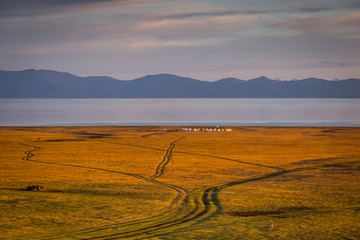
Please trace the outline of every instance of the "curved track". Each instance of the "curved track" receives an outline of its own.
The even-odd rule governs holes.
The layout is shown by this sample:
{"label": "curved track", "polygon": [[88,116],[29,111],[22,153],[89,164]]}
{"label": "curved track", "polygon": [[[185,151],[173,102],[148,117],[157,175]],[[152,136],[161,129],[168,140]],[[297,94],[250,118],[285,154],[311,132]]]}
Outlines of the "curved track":
{"label": "curved track", "polygon": [[[155,180],[164,174],[165,169],[172,159],[173,150],[176,142],[182,139],[182,137],[170,143],[162,160],[158,165],[155,172],[152,176],[147,178],[139,175],[111,170],[76,165],[46,162],[30,159],[34,156],[33,152],[41,149],[39,147],[20,143],[21,145],[34,148],[24,152],[26,156],[22,158],[23,160],[47,164],[67,166],[90,169],[126,175],[152,183],[161,185],[177,192],[176,197],[166,211],[158,215],[134,221],[105,226],[40,237],[36,237],[36,239],[67,239],[71,238],[82,239],[117,239],[126,238],[147,239],[153,237],[165,235],[175,231],[187,229],[196,223],[204,221],[221,213],[221,206],[218,198],[218,194],[222,189],[241,184],[278,176],[291,172],[328,167],[332,166],[332,164],[321,164],[309,167],[299,167],[291,169],[284,169],[276,167],[250,163],[221,157],[183,152],[177,152],[177,153],[215,158],[268,168],[274,170],[270,173],[268,173],[216,184],[204,187],[199,187],[189,192],[180,187]],[[144,148],[143,146],[133,145],[134,146]],[[25,239],[32,239],[28,237]],[[159,151],[154,148],[153,150]]]}
{"label": "curved track", "polygon": [[[60,234],[45,237],[42,239],[59,239],[68,238],[72,236],[76,236],[85,239],[113,239],[137,237],[147,237],[158,234],[163,231],[167,232],[185,228],[197,222],[208,218],[220,212],[221,208],[219,201],[217,197],[218,193],[221,189],[247,181],[258,180],[253,178],[205,187],[200,187],[195,189],[189,193],[180,187],[156,181],[155,179],[163,175],[165,168],[172,159],[173,150],[176,142],[183,138],[179,138],[171,143],[162,160],[157,167],[155,172],[151,177],[147,178],[138,175],[110,170],[69,164],[53,163],[29,159],[35,155],[31,152],[41,149],[39,147],[25,144],[20,144],[29,147],[35,148],[25,152],[26,156],[23,160],[47,164],[68,166],[117,173],[122,174],[156,184],[160,184],[177,191],[178,195],[173,201],[169,210],[159,215],[145,219],[97,228],[86,229],[79,231]],[[200,155],[202,156],[212,157],[227,160],[234,160],[208,155]],[[110,234],[107,230],[114,229],[114,232]],[[268,177],[265,174],[262,178]],[[185,154],[191,153],[179,152]],[[193,155],[199,155],[201,154],[190,154]],[[271,177],[273,174],[269,174]]]}
{"label": "curved track", "polygon": [[[177,196],[173,199],[167,211],[155,216],[147,218],[124,223],[121,223],[107,226],[103,226],[99,228],[93,228],[77,231],[71,231],[71,232],[45,236],[41,237],[34,237],[34,239],[66,239],[70,237],[77,236],[83,239],[89,239],[89,236],[83,237],[85,238],[79,236],[86,235],[102,235],[110,229],[118,229],[131,227],[132,225],[136,225],[143,226],[158,219],[162,218],[166,219],[163,215],[170,214],[185,202],[187,202],[189,197],[187,191],[177,186],[161,182],[135,174],[110,170],[106,169],[83,166],[79,165],[48,162],[30,159],[35,156],[33,152],[41,149],[40,147],[26,144],[24,143],[17,143],[20,145],[33,148],[33,149],[25,151],[26,156],[22,158],[22,160],[44,164],[52,165],[73,167],[100,171],[113,173],[120,174],[132,177],[169,188],[177,192]],[[169,154],[174,147],[174,143],[172,142],[170,148],[165,152],[167,152],[164,158]],[[162,161],[159,165],[163,165],[162,170],[160,176],[164,171],[165,166]],[[23,238],[24,239],[32,239],[31,235]],[[174,142],[181,140],[179,139]],[[159,166],[156,168],[159,169]]]}
{"label": "curved track", "polygon": [[165,168],[172,159],[173,150],[175,146],[175,143],[179,141],[185,137],[182,137],[178,139],[172,142],[171,142],[169,147],[166,151],[164,158],[163,156],[163,161],[157,166],[155,174],[152,176],[148,178],[153,180],[163,175]]}

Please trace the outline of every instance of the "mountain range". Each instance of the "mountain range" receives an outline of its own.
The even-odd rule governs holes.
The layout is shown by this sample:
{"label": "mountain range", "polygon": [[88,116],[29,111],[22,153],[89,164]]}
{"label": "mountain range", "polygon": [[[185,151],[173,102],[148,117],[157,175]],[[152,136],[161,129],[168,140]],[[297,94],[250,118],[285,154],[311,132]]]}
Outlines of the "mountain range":
{"label": "mountain range", "polygon": [[212,82],[204,81],[168,74],[149,75],[132,80],[125,81],[103,76],[82,77],[66,73],[49,70],[39,70],[29,69],[22,71],[0,71],[0,98],[360,98],[360,79],[348,79],[336,81],[331,81],[314,78],[292,81],[286,81],[272,80],[264,76],[246,81],[235,78],[227,78]]}

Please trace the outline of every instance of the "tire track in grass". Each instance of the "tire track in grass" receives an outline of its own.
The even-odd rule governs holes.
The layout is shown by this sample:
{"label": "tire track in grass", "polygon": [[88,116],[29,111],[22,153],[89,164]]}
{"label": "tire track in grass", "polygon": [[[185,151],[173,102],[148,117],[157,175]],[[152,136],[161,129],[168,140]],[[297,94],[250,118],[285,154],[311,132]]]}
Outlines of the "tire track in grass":
{"label": "tire track in grass", "polygon": [[[184,155],[198,156],[212,158],[229,161],[235,162],[247,165],[260,166],[258,167],[270,168],[276,170],[283,170],[283,168],[272,166],[265,165],[254,163],[239,160],[228,158],[222,157],[213,155],[203,154],[194,153],[182,151],[174,151],[171,153],[186,154]],[[135,147],[139,148],[148,149],[156,151],[163,151],[163,149],[154,148],[140,145],[130,144],[122,143],[112,142],[101,140],[97,140],[95,141],[100,141],[106,143],[120,145]],[[181,139],[184,138],[183,136]]]}
{"label": "tire track in grass", "polygon": [[[208,187],[203,187],[195,189],[185,196],[179,204],[173,209],[156,216],[145,219],[114,225],[97,228],[87,229],[54,236],[47,236],[42,239],[56,239],[67,238],[71,236],[77,236],[82,235],[86,239],[113,239],[133,237],[144,235],[148,236],[152,233],[156,234],[156,232],[164,230],[167,232],[172,231],[172,228],[178,228],[183,229],[187,225],[189,226],[196,222],[206,219],[221,211],[221,207],[217,197],[218,192],[222,189],[221,184]],[[178,140],[171,142],[169,147],[166,152],[162,162],[158,166],[156,173],[152,177],[148,178],[133,174],[117,172],[115,171],[68,164],[41,162],[43,161],[29,160],[36,162],[50,164],[84,168],[123,174],[155,183],[164,185],[168,186],[170,185],[153,180],[154,179],[162,175],[165,167],[170,161],[175,143],[183,138],[179,138]],[[34,155],[30,153],[41,148],[39,148],[34,146],[21,144],[30,147],[34,147],[34,150],[28,151],[26,160],[27,160]],[[120,231],[120,233],[110,234],[106,234],[109,229],[116,229],[117,232]],[[229,159],[207,155],[202,155],[208,157],[219,158],[225,160],[233,160]],[[182,189],[178,189],[178,197],[180,194]],[[179,187],[171,185],[171,187],[179,188]],[[129,228],[134,228],[134,230],[129,230]],[[199,154],[189,154],[192,155],[201,155]],[[177,202],[175,198],[173,202]]]}
{"label": "tire track in grass", "polygon": [[222,157],[211,155],[203,154],[193,153],[181,151],[174,151],[174,153],[185,154],[185,155],[198,156],[212,158],[229,161],[240,163],[242,164],[255,166],[267,168],[273,169],[279,171],[283,170],[285,169],[275,166],[271,166],[260,164],[248,162],[243,161],[229,158]]}
{"label": "tire track in grass", "polygon": [[[283,171],[261,175],[256,177],[243,179],[221,184],[205,187],[195,189],[189,193],[189,200],[183,205],[179,207],[178,212],[183,214],[175,215],[173,220],[161,223],[155,224],[151,226],[135,230],[111,234],[104,236],[93,237],[88,239],[117,239],[126,238],[147,239],[150,237],[162,236],[176,231],[185,229],[192,226],[197,223],[202,222],[220,213],[222,208],[218,199],[218,192],[224,188],[247,182],[256,181],[262,179],[280,175],[287,171]],[[186,209],[192,209],[184,214]]]}
{"label": "tire track in grass", "polygon": [[[196,189],[189,194],[189,203],[194,201],[195,205],[193,211],[184,216],[167,223],[154,225],[154,226],[136,231],[129,231],[125,233],[114,234],[95,238],[92,239],[113,239],[126,238],[147,239],[151,237],[163,236],[176,231],[188,228],[192,225],[206,220],[220,213],[221,213],[221,206],[218,197],[219,192],[223,189],[237,185],[256,181],[279,176],[282,175],[293,172],[309,170],[322,168],[335,166],[339,163],[333,164],[324,164],[316,166],[293,168],[295,169],[279,170],[274,172],[237,180],[218,184],[211,186]],[[355,163],[360,161],[350,161]]]}
{"label": "tire track in grass", "polygon": [[80,165],[57,163],[48,162],[30,159],[35,155],[32,152],[39,150],[40,150],[40,147],[29,145],[23,143],[19,143],[17,144],[22,145],[28,147],[33,147],[33,149],[31,150],[25,151],[26,156],[22,158],[22,160],[27,161],[45,164],[51,165],[64,166],[80,168],[92,170],[96,170],[105,172],[116,173],[132,177],[152,183],[168,187],[175,190],[179,193],[186,191],[177,186],[157,181],[153,180],[154,179],[144,177],[140,175],[123,172],[106,169],[99,168],[93,167],[89,167]]}
{"label": "tire track in grass", "polygon": [[149,179],[155,179],[161,176],[164,172],[164,170],[166,166],[170,161],[172,156],[172,150],[174,147],[175,146],[173,142],[172,143],[171,141],[170,146],[166,151],[164,158],[163,156],[163,161],[161,161],[159,165],[157,167],[155,172],[151,177],[150,175]]}
{"label": "tire track in grass", "polygon": [[[144,180],[155,184],[159,184],[170,188],[174,190],[178,193],[177,197],[173,200],[170,206],[172,206],[173,210],[166,211],[157,216],[152,217],[145,219],[115,225],[107,226],[100,228],[95,228],[71,232],[62,236],[57,235],[56,237],[47,236],[43,239],[56,239],[69,237],[69,235],[85,235],[97,233],[100,231],[116,228],[118,229],[120,228],[129,227],[133,225],[138,225],[142,229],[152,229],[156,227],[177,223],[180,220],[172,221],[167,221],[174,218],[174,216],[179,216],[189,208],[189,197],[187,191],[177,186],[156,181],[153,179],[160,177],[164,172],[164,170],[167,165],[172,159],[172,151],[175,147],[175,143],[179,141],[185,137],[182,137],[172,142],[171,142],[169,147],[166,151],[165,155],[160,163],[157,167],[156,171],[154,175],[148,178],[143,177],[139,175],[127,173],[104,169],[83,166],[70,164],[54,163],[41,161],[29,159],[35,155],[32,152],[40,149],[40,147],[29,145],[22,143],[18,143],[21,145],[35,148],[32,150],[25,151],[26,156],[22,160],[46,164],[55,165],[65,166],[89,169],[122,174]],[[196,211],[196,207],[194,210],[191,210],[190,214],[186,214],[184,217],[188,217]],[[154,226],[153,222],[163,222]],[[183,207],[176,209],[178,208],[174,207],[179,205],[183,205]],[[195,201],[197,206],[199,205],[198,201]],[[102,236],[94,238],[104,238]],[[139,229],[136,230],[138,234]],[[163,216],[167,214],[167,217]],[[151,222],[150,226],[146,226],[150,224]]]}
{"label": "tire track in grass", "polygon": [[[171,214],[179,206],[184,203],[188,201],[188,193],[186,190],[174,185],[161,182],[148,178],[144,177],[140,175],[100,168],[83,166],[79,165],[59,163],[55,163],[30,159],[34,156],[33,152],[40,150],[40,147],[26,144],[22,143],[17,143],[20,145],[33,148],[32,150],[28,150],[24,152],[27,155],[21,159],[27,161],[44,164],[59,166],[64,166],[80,168],[120,174],[136,178],[151,183],[163,186],[171,189],[177,192],[177,196],[173,199],[167,210],[155,216],[149,217],[144,219],[136,220],[128,222],[105,226],[92,228],[76,231],[74,231],[40,237],[34,237],[34,239],[60,239],[72,237],[80,237],[79,235],[99,234],[99,232],[106,231],[106,232],[110,229],[130,227],[134,225],[147,225],[152,222],[157,220],[167,214]],[[172,153],[171,152],[174,147],[174,143],[172,142],[168,152]],[[22,238],[25,239],[32,239],[30,235]],[[87,239],[90,237],[85,237],[83,239]],[[180,139],[173,142],[179,141]]]}
{"label": "tire track in grass", "polygon": [[143,138],[147,138],[151,136],[157,135],[161,135],[165,133],[161,132],[156,132],[158,133],[153,133],[147,134],[140,136]]}
{"label": "tire track in grass", "polygon": [[[275,173],[264,174],[259,177],[254,177],[243,179],[239,182],[239,180],[229,182],[221,184],[217,184],[210,186],[197,188],[190,192],[189,195],[188,200],[176,210],[177,214],[173,214],[169,215],[175,217],[170,221],[160,222],[154,221],[153,225],[119,233],[110,234],[105,236],[100,236],[89,238],[92,239],[114,239],[140,237],[145,235],[145,239],[151,236],[161,236],[156,233],[165,230],[166,234],[174,231],[188,227],[200,221],[203,221],[221,212],[221,206],[218,198],[218,194],[221,189],[249,181],[255,181],[261,178],[271,177],[283,171],[276,167],[247,163],[253,165],[270,168],[271,169],[276,169]],[[163,161],[158,167],[165,166],[170,160],[170,158],[174,145],[170,144],[170,147],[168,148]],[[157,171],[152,177],[157,177],[158,173],[162,173],[162,171]],[[219,157],[220,159],[227,160],[233,160],[229,159]],[[189,154],[193,156],[197,154]],[[202,155],[207,157],[210,155]]]}
{"label": "tire track in grass", "polygon": [[[241,184],[279,176],[291,172],[300,171],[333,166],[335,164],[324,164],[308,167],[307,166],[290,169],[282,169],[275,167],[243,162],[239,162],[263,167],[267,167],[277,171],[269,173],[222,183],[215,184],[210,186],[196,188],[189,193],[179,187],[153,180],[163,174],[163,170],[170,161],[175,144],[172,142],[166,152],[162,162],[158,166],[158,170],[152,177],[153,179],[143,177],[138,175],[127,173],[123,173],[110,170],[67,164],[60,164],[43,162],[29,159],[33,156],[33,151],[41,149],[37,147],[23,144],[22,145],[35,148],[25,152],[28,155],[22,159],[25,160],[49,164],[71,166],[123,174],[154,183],[163,185],[177,190],[180,196],[180,192],[185,191],[182,198],[178,197],[173,208],[156,216],[134,221],[96,228],[70,232],[65,234],[47,236],[42,239],[59,239],[73,237],[84,239],[110,239],[131,238],[146,239],[150,237],[162,236],[180,230],[184,230],[197,223],[202,222],[221,213],[221,206],[218,197],[219,192],[225,188]],[[219,158],[220,159],[234,161],[233,159],[224,158],[207,155],[195,154],[190,155],[196,155]],[[109,228],[114,231],[109,232]],[[177,152],[185,154],[184,152]]]}
{"label": "tire track in grass", "polygon": [[158,148],[154,148],[140,145],[132,144],[122,143],[112,142],[101,140],[93,140],[96,141],[103,142],[105,143],[118,145],[129,146],[139,148],[147,149],[157,151],[163,152],[165,150]]}
{"label": "tire track in grass", "polygon": [[[188,226],[180,226],[185,224],[184,223],[192,221],[194,223],[191,225],[202,222],[221,213],[221,206],[218,197],[219,192],[223,189],[237,185],[246,183],[253,182],[265,179],[275,177],[289,173],[310,170],[318,169],[337,166],[352,163],[359,163],[359,160],[354,160],[352,161],[341,162],[335,163],[330,163],[313,166],[293,168],[294,169],[281,170],[274,172],[237,180],[214,185],[209,187],[204,187],[201,194],[202,200],[202,204],[206,207],[201,211],[200,211],[190,219],[183,219],[183,222],[179,223],[177,229],[168,229],[168,231],[162,232],[159,231],[158,233],[154,230],[153,234],[147,234],[147,236],[140,236],[135,239],[147,239],[151,237],[158,237],[167,235],[180,230],[185,231],[193,229]],[[134,235],[128,235],[127,237],[136,236]],[[190,197],[192,197],[192,193],[190,193]],[[116,238],[108,238],[111,239],[118,239]]]}
{"label": "tire track in grass", "polygon": [[153,180],[163,175],[165,168],[172,159],[173,150],[175,146],[175,143],[179,141],[185,137],[182,137],[178,139],[172,142],[171,142],[169,147],[166,151],[164,158],[163,156],[163,161],[158,165],[155,174],[148,178]]}

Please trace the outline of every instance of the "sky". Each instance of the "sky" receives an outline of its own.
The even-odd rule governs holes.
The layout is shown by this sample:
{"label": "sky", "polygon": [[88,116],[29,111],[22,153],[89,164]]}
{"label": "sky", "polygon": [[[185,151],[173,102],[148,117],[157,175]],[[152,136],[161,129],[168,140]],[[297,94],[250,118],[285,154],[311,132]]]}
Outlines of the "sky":
{"label": "sky", "polygon": [[81,76],[110,76],[123,80],[133,79],[149,74],[167,73],[209,81],[213,81],[228,77],[233,77],[245,80],[263,76],[275,79],[302,79],[310,77],[333,79],[360,78],[360,0],[192,0],[0,0],[0,70],[16,71],[27,69],[48,69],[75,74]]}

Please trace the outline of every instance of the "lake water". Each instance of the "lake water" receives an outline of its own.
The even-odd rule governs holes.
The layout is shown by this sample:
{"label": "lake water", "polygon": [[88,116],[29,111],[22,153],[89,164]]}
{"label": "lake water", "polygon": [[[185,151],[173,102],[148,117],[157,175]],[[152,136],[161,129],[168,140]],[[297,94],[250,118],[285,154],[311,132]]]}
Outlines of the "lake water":
{"label": "lake water", "polygon": [[121,125],[125,126],[140,125],[201,125],[214,126],[218,125],[225,126],[256,126],[260,125],[267,126],[360,126],[360,99],[244,99],[239,99],[0,99],[0,126],[66,126],[89,125]]}

